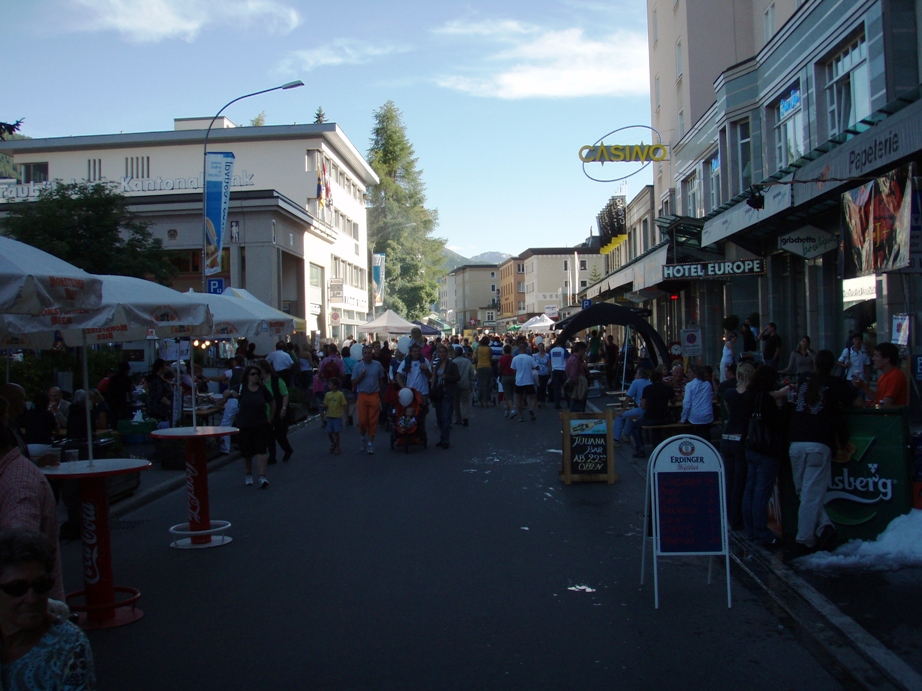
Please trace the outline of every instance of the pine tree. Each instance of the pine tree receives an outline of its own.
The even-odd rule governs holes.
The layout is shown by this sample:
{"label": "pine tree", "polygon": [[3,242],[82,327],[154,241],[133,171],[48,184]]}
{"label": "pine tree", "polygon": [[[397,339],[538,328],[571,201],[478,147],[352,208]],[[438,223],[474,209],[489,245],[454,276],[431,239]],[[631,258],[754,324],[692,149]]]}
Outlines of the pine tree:
{"label": "pine tree", "polygon": [[265,111],[261,111],[258,115],[250,120],[250,126],[254,126],[257,127],[265,125],[266,117]]}
{"label": "pine tree", "polygon": [[322,124],[327,122],[327,117],[323,110],[319,105],[315,113],[315,119],[313,124]]}
{"label": "pine tree", "polygon": [[427,315],[438,298],[438,278],[444,274],[444,239],[431,236],[437,225],[437,210],[426,208],[425,186],[400,111],[391,100],[374,113],[375,121],[367,159],[381,181],[371,189],[368,210],[368,243],[370,251],[386,255],[385,307],[412,319]]}

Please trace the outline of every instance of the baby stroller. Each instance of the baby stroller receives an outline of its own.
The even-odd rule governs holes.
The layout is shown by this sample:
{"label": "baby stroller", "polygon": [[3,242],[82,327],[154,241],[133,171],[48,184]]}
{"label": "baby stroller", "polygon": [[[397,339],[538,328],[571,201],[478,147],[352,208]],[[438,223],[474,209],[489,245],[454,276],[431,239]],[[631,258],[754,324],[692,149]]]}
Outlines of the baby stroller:
{"label": "baby stroller", "polygon": [[391,450],[402,446],[407,454],[411,446],[421,446],[427,449],[427,438],[426,431],[420,423],[419,413],[423,405],[422,395],[416,390],[405,388],[400,390],[396,404],[390,409],[391,413],[389,417],[391,428]]}

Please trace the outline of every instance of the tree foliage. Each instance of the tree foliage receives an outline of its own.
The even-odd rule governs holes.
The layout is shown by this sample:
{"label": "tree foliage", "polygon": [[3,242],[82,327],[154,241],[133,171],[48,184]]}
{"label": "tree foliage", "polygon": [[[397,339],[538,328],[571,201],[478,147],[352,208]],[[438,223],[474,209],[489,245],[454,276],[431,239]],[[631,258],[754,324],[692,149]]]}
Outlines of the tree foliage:
{"label": "tree foliage", "polygon": [[265,125],[266,119],[266,115],[265,111],[261,111],[259,114],[250,120],[250,126],[259,127]]}
{"label": "tree foliage", "polygon": [[42,191],[36,201],[19,201],[4,205],[7,216],[2,223],[2,233],[17,240],[40,248],[91,273],[123,275],[142,278],[151,277],[164,284],[176,273],[164,250],[162,240],[154,237],[149,228],[151,222],[143,221],[129,209],[127,198],[106,184],[78,182],[65,184],[58,181]]}
{"label": "tree foliage", "polygon": [[367,158],[381,182],[371,189],[368,209],[369,247],[371,251],[386,254],[386,282],[384,296],[385,307],[412,319],[427,315],[438,298],[438,280],[445,272],[443,251],[445,240],[432,236],[437,224],[437,210],[425,208],[425,187],[412,144],[408,139],[401,112],[391,100],[374,113],[375,121]]}
{"label": "tree foliage", "polygon": [[315,119],[313,124],[322,124],[327,122],[327,117],[321,106],[318,107],[315,113]]}

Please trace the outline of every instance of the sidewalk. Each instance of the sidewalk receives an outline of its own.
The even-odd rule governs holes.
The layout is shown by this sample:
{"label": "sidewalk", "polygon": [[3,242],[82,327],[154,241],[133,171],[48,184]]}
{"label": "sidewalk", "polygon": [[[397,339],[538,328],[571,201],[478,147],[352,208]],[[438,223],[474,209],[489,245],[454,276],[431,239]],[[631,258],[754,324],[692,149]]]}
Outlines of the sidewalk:
{"label": "sidewalk", "polygon": [[[892,573],[846,573],[831,577],[794,569],[790,552],[780,551],[773,553],[752,544],[739,533],[730,531],[732,561],[755,585],[764,590],[785,616],[793,620],[808,639],[805,643],[828,665],[834,665],[859,688],[922,689],[922,615],[922,568],[911,568]],[[617,465],[622,468],[628,465],[641,475],[646,476],[646,462],[631,458],[632,446],[624,443],[616,452]],[[603,396],[589,399],[586,410],[604,412],[615,399],[603,392]]]}

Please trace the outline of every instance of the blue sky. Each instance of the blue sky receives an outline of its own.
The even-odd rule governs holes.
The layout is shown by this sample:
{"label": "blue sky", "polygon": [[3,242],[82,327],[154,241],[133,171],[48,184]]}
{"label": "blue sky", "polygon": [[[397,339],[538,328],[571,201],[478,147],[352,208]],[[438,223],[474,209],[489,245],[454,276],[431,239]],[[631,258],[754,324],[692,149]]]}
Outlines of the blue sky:
{"label": "blue sky", "polygon": [[[224,113],[239,125],[265,111],[267,124],[310,123],[319,105],[363,153],[367,150],[375,110],[390,99],[400,108],[427,187],[428,206],[439,210],[438,234],[454,250],[468,257],[490,250],[516,254],[529,247],[571,246],[584,240],[609,196],[623,190],[631,197],[651,179],[649,168],[628,180],[627,189],[586,179],[577,155],[579,148],[620,127],[649,124],[649,87],[644,0],[508,0],[449,3],[426,1],[303,2],[296,0],[17,0],[4,6],[4,36],[10,61],[5,72],[0,120],[25,119],[23,134],[34,137],[170,130],[175,117],[210,116],[235,96],[301,78],[307,86],[246,99]],[[633,130],[605,141],[640,142],[645,132]],[[596,177],[611,178],[634,171],[607,165]]]}

